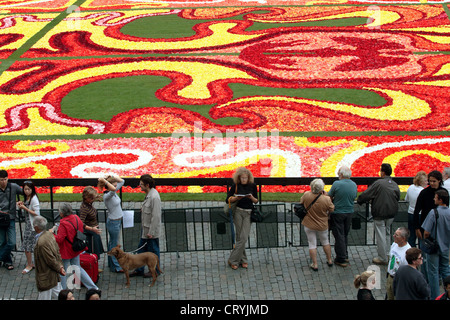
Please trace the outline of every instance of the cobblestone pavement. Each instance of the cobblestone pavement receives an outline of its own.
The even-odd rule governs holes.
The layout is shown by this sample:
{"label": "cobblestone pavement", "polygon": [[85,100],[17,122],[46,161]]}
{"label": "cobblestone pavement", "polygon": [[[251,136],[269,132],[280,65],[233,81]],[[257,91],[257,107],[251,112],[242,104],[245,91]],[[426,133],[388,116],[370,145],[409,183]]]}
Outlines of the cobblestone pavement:
{"label": "cobblestone pavement", "polygon": [[[249,260],[249,269],[232,270],[226,263],[230,251],[208,251],[180,253],[178,258],[177,253],[161,253],[161,266],[164,273],[158,277],[154,287],[149,287],[150,280],[139,277],[131,278],[131,285],[128,289],[124,287],[125,275],[110,272],[106,265],[106,254],[100,258],[100,267],[103,271],[97,284],[102,291],[102,300],[355,300],[357,290],[353,286],[353,279],[355,275],[365,270],[371,265],[371,261],[376,252],[376,246],[349,247],[350,265],[344,268],[338,266],[328,267],[323,252],[319,249],[319,271],[313,271],[309,268],[308,247],[294,247],[263,249],[249,249],[247,252]],[[38,294],[35,283],[35,270],[25,275],[20,274],[26,262],[24,253],[16,252],[14,262],[15,270],[9,271],[0,267],[0,298],[9,300],[36,299]],[[381,276],[381,289],[372,290],[376,299],[384,299],[385,276]],[[83,299],[86,288],[75,291],[76,299]],[[384,269],[380,274],[385,275]]]}
{"label": "cobblestone pavement", "polygon": [[[263,249],[247,249],[249,269],[232,270],[227,264],[229,250],[222,250],[170,253],[161,253],[161,266],[164,273],[158,277],[154,287],[149,288],[150,280],[141,277],[131,278],[131,288],[125,288],[125,275],[111,272],[107,266],[107,254],[100,256],[99,266],[103,271],[97,284],[102,291],[102,300],[304,300],[355,300],[357,292],[353,285],[354,276],[362,272],[372,265],[372,258],[376,256],[376,246],[349,246],[350,266],[343,268],[335,265],[331,267],[327,266],[325,256],[321,247],[318,248],[319,256],[319,271],[315,272],[309,268],[309,255],[307,246]],[[25,275],[20,274],[26,263],[25,253],[21,252],[14,252],[14,270],[10,271],[0,267],[0,300],[35,300],[38,294],[35,283],[35,270]],[[384,299],[385,291],[385,267],[382,266],[379,273],[379,289],[374,289],[373,294],[378,301]],[[83,287],[75,292],[75,298],[82,300],[87,289]],[[164,208],[183,206],[178,203],[164,203]],[[195,206],[216,205],[209,203],[192,203],[183,205]],[[128,203],[123,206],[129,208],[137,207],[140,203],[132,204]]]}

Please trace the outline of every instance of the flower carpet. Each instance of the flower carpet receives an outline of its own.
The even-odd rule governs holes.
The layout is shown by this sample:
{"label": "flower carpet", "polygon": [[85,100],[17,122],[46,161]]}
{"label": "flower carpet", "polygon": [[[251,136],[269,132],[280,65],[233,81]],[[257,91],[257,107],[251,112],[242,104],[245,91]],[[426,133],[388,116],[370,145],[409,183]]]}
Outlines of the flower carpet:
{"label": "flower carpet", "polygon": [[[24,1],[0,0],[0,167],[7,169],[12,178],[93,178],[112,173],[125,177],[138,177],[147,172],[158,178],[230,177],[237,167],[246,166],[258,177],[334,177],[339,167],[345,164],[351,167],[354,176],[377,176],[381,162],[389,162],[394,168],[393,176],[414,176],[417,171],[441,170],[450,164],[450,9],[447,1],[380,1],[324,0],[316,1],[244,0],[174,1],[77,0]],[[187,192],[189,187],[166,187],[161,192]],[[270,192],[292,192],[296,188],[272,186]],[[199,192],[222,192],[222,188],[204,187]]]}

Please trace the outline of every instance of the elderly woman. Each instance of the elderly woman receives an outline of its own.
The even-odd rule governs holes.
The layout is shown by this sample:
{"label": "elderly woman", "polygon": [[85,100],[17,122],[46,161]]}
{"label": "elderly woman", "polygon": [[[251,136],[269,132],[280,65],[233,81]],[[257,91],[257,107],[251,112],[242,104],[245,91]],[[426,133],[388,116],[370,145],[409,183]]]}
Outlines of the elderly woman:
{"label": "elderly woman", "polygon": [[248,268],[248,264],[245,247],[250,232],[251,222],[251,212],[254,204],[258,202],[257,195],[257,189],[253,175],[247,168],[242,167],[237,169],[233,176],[233,184],[227,194],[226,202],[236,203],[236,210],[233,215],[233,220],[235,225],[236,235],[236,244],[232,251],[228,260],[228,263],[232,269],[236,270],[240,264],[244,268]]}
{"label": "elderly woman", "polygon": [[329,214],[334,211],[334,205],[329,196],[324,193],[324,183],[322,179],[314,179],[310,185],[311,191],[305,192],[300,201],[306,208],[317,198],[313,205],[309,209],[307,214],[302,222],[308,240],[309,248],[309,252],[312,262],[309,267],[314,271],[318,271],[317,256],[317,236],[318,236],[322,245],[327,258],[327,263],[329,267],[333,266],[333,263],[331,255],[331,248],[328,236],[328,224]]}
{"label": "elderly woman", "polygon": [[[58,244],[65,271],[67,271],[70,265],[76,266],[80,269],[81,282],[87,289],[99,289],[97,287],[84,269],[80,265],[80,252],[73,251],[72,244],[69,239],[74,239],[78,229],[78,231],[83,232],[83,224],[79,217],[74,213],[70,204],[63,203],[59,209],[59,213],[61,218],[59,227],[55,236],[56,241]],[[61,282],[63,289],[67,289],[67,280],[65,275],[61,277]],[[54,232],[54,227],[49,231]]]}
{"label": "elderly woman", "polygon": [[84,232],[87,236],[88,248],[87,252],[96,254],[99,260],[101,254],[104,253],[104,249],[100,235],[102,230],[99,228],[99,224],[97,218],[97,211],[92,205],[94,201],[100,198],[100,197],[94,187],[88,186],[83,190],[82,197],[83,200],[79,212],[81,221],[83,222]]}

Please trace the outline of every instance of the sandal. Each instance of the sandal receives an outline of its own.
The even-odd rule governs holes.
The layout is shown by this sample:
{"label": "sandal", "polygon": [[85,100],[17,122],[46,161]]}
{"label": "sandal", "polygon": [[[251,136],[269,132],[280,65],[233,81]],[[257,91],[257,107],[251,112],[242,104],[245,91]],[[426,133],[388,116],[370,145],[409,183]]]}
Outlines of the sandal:
{"label": "sandal", "polygon": [[237,270],[238,268],[238,266],[236,265],[231,264],[231,263],[232,262],[228,261],[229,266],[234,270]]}
{"label": "sandal", "polygon": [[14,268],[14,266],[12,264],[8,263],[4,263],[4,267],[8,270],[13,270]]}
{"label": "sandal", "polygon": [[310,264],[310,268],[314,271],[318,271],[318,267],[314,267],[314,264]]}
{"label": "sandal", "polygon": [[26,266],[22,271],[22,274],[26,274],[33,270],[34,269],[33,265],[29,270]]}
{"label": "sandal", "polygon": [[248,268],[248,263],[243,263],[241,264],[242,268]]}

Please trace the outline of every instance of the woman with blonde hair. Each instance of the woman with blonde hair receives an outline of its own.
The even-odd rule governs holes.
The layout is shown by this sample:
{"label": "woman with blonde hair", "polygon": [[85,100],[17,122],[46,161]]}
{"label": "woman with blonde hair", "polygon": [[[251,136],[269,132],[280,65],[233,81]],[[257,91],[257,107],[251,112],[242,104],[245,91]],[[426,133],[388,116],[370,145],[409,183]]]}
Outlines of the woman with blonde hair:
{"label": "woman with blonde hair", "polygon": [[375,300],[375,298],[373,297],[371,289],[374,287],[376,278],[375,276],[375,272],[373,270],[364,271],[361,275],[359,275],[355,276],[354,283],[355,288],[359,288],[357,295],[357,300]]}
{"label": "woman with blonde hair", "polygon": [[[108,176],[105,178],[102,177],[98,179],[98,188],[100,192],[103,192],[103,200],[108,212],[106,224],[108,235],[109,233],[109,241],[107,245],[108,251],[115,247],[119,242],[119,238],[123,215],[121,204],[121,199],[116,192],[124,185],[124,181],[122,178],[114,176]],[[123,272],[116,258],[108,255],[108,266],[112,272]]]}
{"label": "woman with blonde hair", "polygon": [[248,268],[248,262],[245,250],[245,246],[250,233],[251,221],[251,212],[254,204],[258,202],[257,193],[257,189],[252,172],[245,167],[239,167],[233,175],[233,184],[227,194],[226,202],[237,203],[235,212],[233,214],[233,220],[235,225],[236,237],[236,244],[232,251],[228,260],[228,263],[232,269],[236,270],[240,264],[244,268]]}
{"label": "woman with blonde hair", "polygon": [[334,211],[334,205],[329,196],[324,193],[324,183],[322,179],[314,179],[310,185],[311,190],[304,193],[299,202],[304,204],[305,208],[312,204],[302,222],[308,241],[310,257],[312,261],[310,268],[315,271],[318,271],[317,254],[317,237],[319,237],[322,246],[327,259],[327,263],[330,268],[333,264],[331,253],[331,247],[328,235],[328,224],[329,214]]}
{"label": "woman with blonde hair", "polygon": [[413,179],[413,183],[408,187],[405,198],[405,201],[409,202],[408,213],[408,228],[410,232],[410,236],[409,237],[408,242],[412,247],[416,247],[416,243],[417,239],[414,226],[414,212],[417,200],[420,193],[427,185],[428,181],[427,175],[425,171],[419,171]]}

